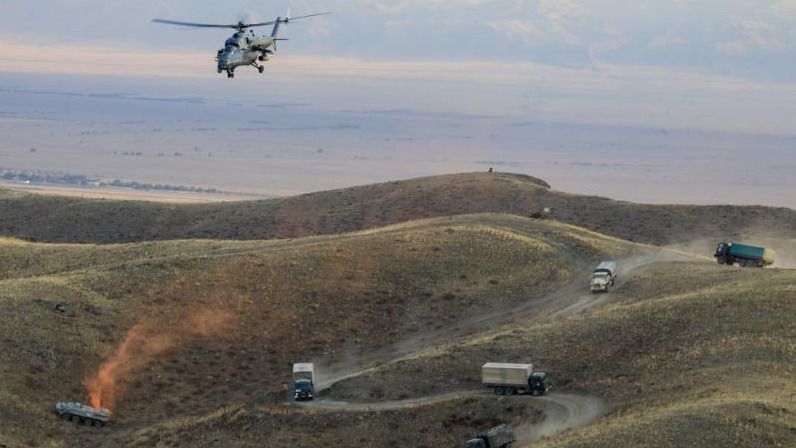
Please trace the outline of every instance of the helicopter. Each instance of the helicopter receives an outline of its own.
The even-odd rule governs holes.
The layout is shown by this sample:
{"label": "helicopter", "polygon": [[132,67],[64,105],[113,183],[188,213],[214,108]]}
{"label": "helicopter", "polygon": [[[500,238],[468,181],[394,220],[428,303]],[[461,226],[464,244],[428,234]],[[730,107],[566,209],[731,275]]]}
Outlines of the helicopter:
{"label": "helicopter", "polygon": [[[154,23],[203,28],[228,28],[238,30],[226,40],[223,49],[218,50],[216,57],[218,74],[226,72],[228,78],[234,78],[235,69],[240,66],[251,66],[258,69],[259,73],[264,73],[264,66],[257,62],[267,62],[277,52],[277,42],[287,40],[278,36],[282,24],[286,25],[293,21],[306,18],[330,14],[330,12],[324,12],[295,17],[291,17],[289,11],[284,18],[278,17],[273,21],[257,23],[245,23],[241,20],[236,24],[228,25],[195,23],[162,19],[153,19]],[[274,25],[270,35],[256,35],[251,28]]]}

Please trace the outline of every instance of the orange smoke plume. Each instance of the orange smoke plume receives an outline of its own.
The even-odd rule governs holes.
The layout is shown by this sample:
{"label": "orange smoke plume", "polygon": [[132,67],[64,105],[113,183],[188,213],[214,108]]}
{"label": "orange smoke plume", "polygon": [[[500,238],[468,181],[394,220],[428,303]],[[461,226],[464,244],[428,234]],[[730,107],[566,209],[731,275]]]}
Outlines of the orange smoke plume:
{"label": "orange smoke plume", "polygon": [[175,350],[187,341],[198,338],[210,338],[228,328],[232,322],[232,315],[227,312],[215,310],[206,310],[191,315],[175,324],[169,324],[150,322],[140,323],[133,327],[111,357],[102,364],[96,374],[84,382],[89,395],[91,406],[95,408],[102,407],[113,410],[121,393],[120,386],[137,371],[143,368],[158,358]]}

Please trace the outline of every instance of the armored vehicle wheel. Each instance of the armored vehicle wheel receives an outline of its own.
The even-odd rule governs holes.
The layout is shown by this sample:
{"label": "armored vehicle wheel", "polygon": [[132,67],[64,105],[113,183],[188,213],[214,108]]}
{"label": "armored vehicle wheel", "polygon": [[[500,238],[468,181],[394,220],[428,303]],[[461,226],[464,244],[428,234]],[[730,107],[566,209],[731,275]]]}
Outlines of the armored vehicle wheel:
{"label": "armored vehicle wheel", "polygon": [[504,393],[504,391],[502,387],[495,387],[494,392],[497,395],[503,395]]}
{"label": "armored vehicle wheel", "polygon": [[76,415],[72,415],[71,417],[71,421],[77,424],[79,424],[81,422],[81,418],[80,417]]}
{"label": "armored vehicle wheel", "polygon": [[65,413],[63,414],[61,414],[60,417],[64,420],[69,421],[71,416],[69,414]]}
{"label": "armored vehicle wheel", "polygon": [[99,420],[93,420],[91,423],[96,427],[101,427],[103,426],[103,422]]}
{"label": "armored vehicle wheel", "polygon": [[507,388],[507,394],[510,395],[515,395],[517,394],[517,390],[514,388]]}

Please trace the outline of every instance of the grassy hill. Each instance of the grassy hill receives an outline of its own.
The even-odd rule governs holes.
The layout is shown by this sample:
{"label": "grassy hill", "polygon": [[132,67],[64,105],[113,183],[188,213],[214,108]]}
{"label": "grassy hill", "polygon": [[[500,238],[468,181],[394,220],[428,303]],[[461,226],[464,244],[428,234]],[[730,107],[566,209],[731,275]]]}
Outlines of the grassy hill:
{"label": "grassy hill", "polygon": [[756,270],[724,269],[701,263],[659,263],[641,269],[612,299],[614,303],[582,315],[536,325],[518,324],[405,361],[390,364],[336,386],[332,396],[366,398],[390,384],[388,396],[403,393],[420,396],[439,393],[448,381],[477,388],[479,367],[485,361],[535,362],[551,374],[559,388],[593,394],[609,399],[615,409],[598,424],[533,446],[566,447],[794,446],[796,442],[796,329],[792,317],[796,311],[796,272],[784,270]]}
{"label": "grassy hill", "polygon": [[[544,447],[796,446],[796,324],[796,271],[781,269],[739,269],[627,240],[667,244],[704,255],[719,237],[756,238],[780,250],[781,266],[791,266],[796,230],[795,210],[758,207],[650,206],[561,193],[531,177],[496,173],[478,173],[417,179],[268,201],[188,206],[43,197],[0,189],[0,274],[0,446],[134,446],[399,447],[410,441],[416,447],[459,446],[475,431],[508,421],[526,438],[543,426],[556,425],[568,406],[551,398],[479,396],[479,367],[486,361],[533,362],[550,373],[564,402],[584,397],[599,403],[599,421],[534,443]],[[325,400],[359,403],[351,409],[301,408],[285,405],[292,362],[316,362]],[[87,384],[101,392],[103,404],[114,407],[114,423],[100,430],[60,421],[51,410],[57,400],[87,400]],[[602,259],[619,260],[621,281],[609,295],[593,296],[585,290],[589,269]],[[555,221],[527,218],[544,207],[552,207]],[[115,384],[97,373],[101,367],[117,374]]]}
{"label": "grassy hill", "polygon": [[526,217],[547,207],[552,208],[554,219],[632,241],[657,244],[684,242],[702,238],[732,238],[748,234],[796,238],[796,211],[785,208],[721,206],[648,205],[557,192],[541,180],[522,175],[501,173],[471,173],[415,179],[308,194],[290,198],[250,202],[188,205],[177,205],[105,200],[88,200],[23,194],[0,189],[0,235],[46,242],[91,243],[115,243],[179,239],[236,239],[257,240],[343,233],[425,218],[477,213],[508,213]]}
{"label": "grassy hill", "polygon": [[[0,239],[0,307],[0,427],[0,443],[11,445],[58,445],[65,439],[89,444],[129,442],[152,426],[219,412],[263,394],[282,394],[290,380],[290,363],[310,359],[321,365],[346,363],[419,333],[437,330],[463,320],[539,299],[583,275],[583,267],[605,257],[619,257],[648,249],[567,225],[506,215],[470,215],[410,222],[356,233],[282,241],[213,241],[193,240],[93,246],[33,243]],[[134,327],[139,329],[138,347],[131,347],[137,368],[121,384],[115,425],[95,432],[58,421],[51,411],[55,401],[86,399],[83,383],[111,355]],[[214,316],[225,316],[219,331],[206,333],[190,328]]]}

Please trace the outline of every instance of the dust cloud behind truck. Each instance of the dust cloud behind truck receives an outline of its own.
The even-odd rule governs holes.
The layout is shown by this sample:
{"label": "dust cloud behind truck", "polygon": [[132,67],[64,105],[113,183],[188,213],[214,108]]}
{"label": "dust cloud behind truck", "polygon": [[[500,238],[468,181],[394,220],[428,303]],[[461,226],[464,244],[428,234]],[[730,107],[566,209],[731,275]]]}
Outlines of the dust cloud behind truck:
{"label": "dust cloud behind truck", "polygon": [[482,382],[485,387],[493,389],[494,393],[498,395],[513,395],[519,393],[530,393],[534,395],[543,395],[552,387],[545,372],[536,372],[532,364],[502,363],[494,363],[490,362],[482,365]]}
{"label": "dust cloud behind truck", "polygon": [[738,243],[720,242],[717,246],[714,256],[719,264],[733,265],[737,264],[743,267],[763,267],[771,265],[775,262],[776,256],[775,252],[770,249]]}
{"label": "dust cloud behind truck", "polygon": [[311,363],[295,363],[293,366],[293,384],[294,398],[296,401],[305,400],[313,400],[315,392],[314,388],[315,384],[315,376],[314,365]]}

